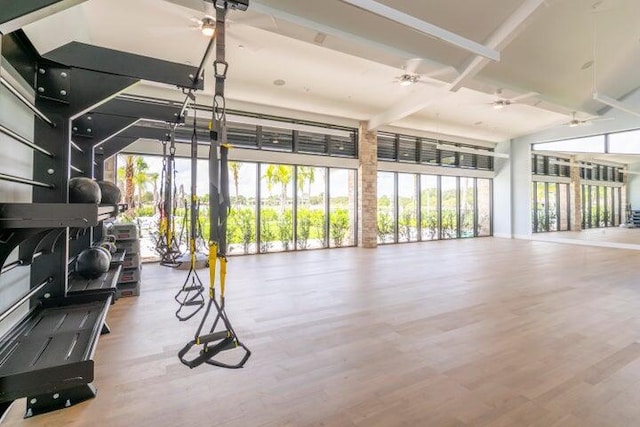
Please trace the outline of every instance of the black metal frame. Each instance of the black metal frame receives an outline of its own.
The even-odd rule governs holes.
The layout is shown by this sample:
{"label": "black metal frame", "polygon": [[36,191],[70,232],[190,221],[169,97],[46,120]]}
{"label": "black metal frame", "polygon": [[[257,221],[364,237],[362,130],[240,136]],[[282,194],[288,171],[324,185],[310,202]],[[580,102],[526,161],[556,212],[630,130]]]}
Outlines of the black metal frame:
{"label": "black metal frame", "polygon": [[[0,353],[16,369],[0,369],[0,407],[6,409],[15,398],[28,397],[27,416],[65,407],[94,396],[92,358],[100,334],[106,331],[104,323],[108,307],[115,296],[114,289],[120,267],[116,265],[109,273],[93,281],[78,281],[69,275],[69,262],[77,252],[93,243],[92,227],[100,228],[101,220],[116,216],[124,207],[68,204],[68,182],[71,177],[81,175],[91,178],[103,178],[105,156],[112,155],[142,136],[166,131],[151,131],[133,126],[140,119],[162,120],[175,126],[181,119],[180,105],[172,103],[159,103],[114,96],[143,79],[152,80],[188,88],[203,87],[203,80],[189,77],[199,71],[194,67],[73,42],[40,57],[22,31],[1,38],[3,55],[34,90],[36,103],[31,103],[3,79],[1,83],[34,113],[34,139],[30,141],[6,129],[0,129],[18,142],[33,149],[33,179],[21,179],[21,183],[33,187],[31,204],[0,203],[0,266],[3,272],[22,266],[32,266],[30,290],[0,315],[1,322],[23,304],[29,303],[29,314],[0,339]],[[19,343],[29,341],[20,334],[34,319],[45,315],[51,309],[75,312],[88,304],[101,310],[87,325],[92,330],[76,348],[83,350],[70,365],[65,355],[52,350],[46,354],[46,367],[21,366],[21,359],[31,361],[29,346],[15,347]],[[56,3],[78,4],[79,0],[63,2],[40,0],[29,2],[16,2],[0,0],[0,31],[10,13],[18,17],[32,18]],[[4,262],[15,248],[19,248],[19,260],[4,269]],[[0,176],[15,181],[20,177]]]}

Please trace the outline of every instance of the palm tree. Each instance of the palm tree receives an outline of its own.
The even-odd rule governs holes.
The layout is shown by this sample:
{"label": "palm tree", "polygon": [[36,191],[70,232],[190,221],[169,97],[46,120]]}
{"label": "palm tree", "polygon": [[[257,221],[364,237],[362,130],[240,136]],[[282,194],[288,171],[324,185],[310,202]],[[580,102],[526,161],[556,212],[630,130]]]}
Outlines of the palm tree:
{"label": "palm tree", "polygon": [[158,185],[157,187],[159,175],[157,172],[152,172],[154,173],[149,173],[149,178],[153,184],[153,210],[154,216],[157,212],[157,207],[159,200]]}
{"label": "palm tree", "polygon": [[297,173],[297,184],[300,191],[302,192],[304,188],[305,183],[308,183],[308,195],[307,202],[310,200],[311,188],[312,183],[315,181],[315,168],[308,166],[298,166]]}
{"label": "palm tree", "polygon": [[125,202],[128,206],[128,211],[133,211],[134,207],[134,185],[133,181],[134,173],[134,156],[128,154],[125,159],[125,170],[124,174],[125,176]]}
{"label": "palm tree", "polygon": [[264,178],[266,179],[267,184],[267,188],[271,191],[274,185],[281,185],[281,210],[284,211],[287,200],[287,189],[293,177],[293,169],[291,166],[281,165],[275,165],[271,164],[266,169]]}
{"label": "palm tree", "polygon": [[132,178],[132,182],[137,190],[137,206],[141,206],[142,202],[142,197],[147,185],[151,182],[150,175],[147,171],[149,167],[142,157],[135,156],[135,171]]}
{"label": "palm tree", "polygon": [[232,161],[228,163],[229,170],[231,171],[234,183],[236,202],[237,204],[237,200],[239,195],[239,173],[242,166],[242,164],[238,162]]}

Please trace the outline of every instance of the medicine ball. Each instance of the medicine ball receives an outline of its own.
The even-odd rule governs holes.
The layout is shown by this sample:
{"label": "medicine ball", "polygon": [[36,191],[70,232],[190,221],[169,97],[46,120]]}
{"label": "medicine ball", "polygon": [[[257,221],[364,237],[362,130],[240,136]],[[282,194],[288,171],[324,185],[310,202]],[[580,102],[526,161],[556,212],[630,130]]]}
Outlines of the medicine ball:
{"label": "medicine ball", "polygon": [[115,205],[119,203],[121,198],[121,191],[116,185],[111,182],[107,181],[99,181],[98,184],[100,187],[102,194],[102,199],[101,203],[105,205]]}
{"label": "medicine ball", "polygon": [[115,244],[111,242],[103,242],[99,244],[101,245],[100,246],[108,250],[110,253],[111,254],[115,253],[117,250],[117,248]]}
{"label": "medicine ball", "polygon": [[101,192],[100,187],[97,182],[89,178],[83,177],[77,177],[71,179],[69,182],[69,202],[74,203],[101,204]]}
{"label": "medicine ball", "polygon": [[110,263],[112,261],[112,257],[111,253],[107,248],[100,246],[93,246],[96,248],[103,251],[104,253],[108,255]]}
{"label": "medicine ball", "polygon": [[110,265],[110,260],[107,254],[103,250],[91,247],[84,250],[77,256],[75,271],[84,278],[90,279],[94,279],[107,272],[108,272]]}

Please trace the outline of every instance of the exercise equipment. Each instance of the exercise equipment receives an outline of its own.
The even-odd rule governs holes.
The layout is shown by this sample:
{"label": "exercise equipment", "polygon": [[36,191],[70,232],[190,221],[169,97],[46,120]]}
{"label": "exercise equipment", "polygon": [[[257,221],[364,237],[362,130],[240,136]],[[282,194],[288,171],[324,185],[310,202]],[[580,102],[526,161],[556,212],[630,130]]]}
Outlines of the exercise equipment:
{"label": "exercise equipment", "polygon": [[[227,247],[226,238],[227,219],[230,209],[228,170],[228,151],[226,121],[226,110],[224,94],[224,87],[228,66],[225,60],[225,25],[227,9],[227,3],[222,7],[216,7],[216,59],[214,63],[214,70],[216,79],[213,114],[210,136],[211,141],[209,159],[210,230],[209,239],[209,300],[203,317],[195,333],[194,339],[188,342],[178,354],[180,361],[191,369],[204,364],[233,369],[242,368],[251,355],[251,351],[241,342],[232,326],[225,309],[225,295],[227,264],[226,251]],[[217,357],[220,353],[234,349],[238,349],[240,353],[239,360],[235,363],[228,362]],[[220,288],[219,301],[217,300],[215,285],[218,262],[220,266],[219,271]],[[196,345],[200,349],[196,357],[186,358]],[[212,313],[216,313],[210,328],[205,329],[205,325]]]}
{"label": "exercise equipment", "polygon": [[[195,202],[196,215],[198,218],[196,225],[196,252],[195,269],[202,269],[208,267],[208,255],[206,252],[206,245],[203,234],[203,228],[199,213],[200,211],[200,199]],[[182,243],[183,239],[183,235],[187,234],[185,243],[189,248],[190,235],[190,231],[185,232],[186,228],[190,230],[191,221],[190,216],[191,209],[185,199],[185,212],[181,229],[178,239],[178,242]],[[185,253],[176,258],[177,265],[174,267],[179,270],[189,270],[191,267],[191,257],[190,253]]]}
{"label": "exercise equipment", "polygon": [[83,177],[77,177],[69,180],[69,203],[81,203],[100,204],[101,202],[102,196],[100,187],[97,182],[89,178]]}
{"label": "exercise equipment", "polygon": [[[197,272],[197,246],[196,242],[198,237],[197,232],[198,214],[197,183],[197,163],[198,157],[197,120],[195,108],[194,107],[193,122],[193,131],[191,139],[191,189],[189,246],[189,271],[182,287],[175,296],[175,300],[179,303],[179,307],[175,314],[178,319],[182,321],[188,320],[197,314],[205,305],[205,301],[204,292],[205,288]],[[195,104],[195,96],[190,92],[191,101]]]}
{"label": "exercise equipment", "polygon": [[112,242],[101,242],[99,246],[106,249],[111,254],[113,254],[117,252],[117,248],[116,245]]}
{"label": "exercise equipment", "polygon": [[175,128],[173,128],[171,133],[169,150],[167,150],[167,141],[163,141],[163,163],[161,175],[161,184],[160,193],[162,199],[158,206],[160,215],[159,224],[159,231],[155,249],[161,258],[160,264],[164,266],[175,267],[179,264],[178,257],[182,254],[178,243],[175,238],[175,210],[176,206],[175,165]]}
{"label": "exercise equipment", "polygon": [[111,260],[105,252],[99,248],[91,247],[80,252],[77,257],[75,271],[81,276],[89,279],[93,279],[97,278],[103,274],[108,272]]}
{"label": "exercise equipment", "polygon": [[121,199],[122,194],[120,189],[114,183],[107,181],[98,181],[102,196],[101,204],[111,205],[115,205],[119,203]]}
{"label": "exercise equipment", "polygon": [[117,237],[115,235],[111,234],[107,234],[103,236],[103,241],[108,242],[114,243],[117,241]]}
{"label": "exercise equipment", "polygon": [[102,246],[94,246],[95,248],[100,250],[104,252],[108,257],[109,259],[110,264],[112,260],[112,253],[106,248]]}

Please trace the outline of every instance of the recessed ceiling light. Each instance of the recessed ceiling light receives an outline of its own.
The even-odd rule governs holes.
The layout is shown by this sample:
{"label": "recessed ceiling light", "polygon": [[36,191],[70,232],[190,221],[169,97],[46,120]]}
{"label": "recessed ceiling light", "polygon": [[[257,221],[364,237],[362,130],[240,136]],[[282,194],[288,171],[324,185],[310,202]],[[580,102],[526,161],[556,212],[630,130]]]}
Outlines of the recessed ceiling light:
{"label": "recessed ceiling light", "polygon": [[278,79],[274,81],[273,84],[277,86],[283,86],[287,83],[285,81],[281,79]]}

